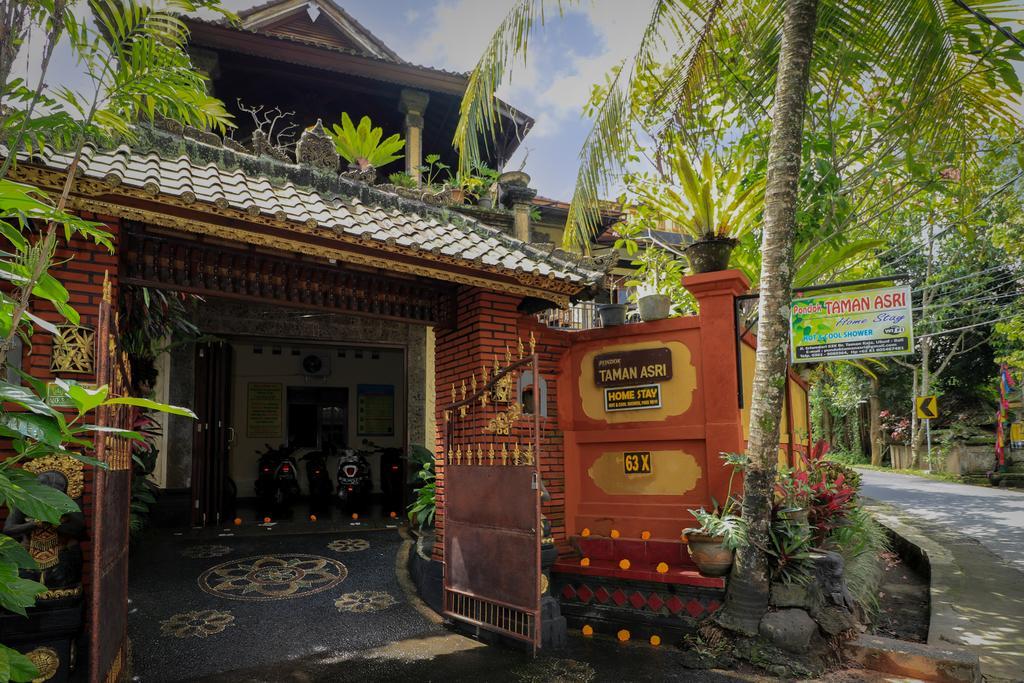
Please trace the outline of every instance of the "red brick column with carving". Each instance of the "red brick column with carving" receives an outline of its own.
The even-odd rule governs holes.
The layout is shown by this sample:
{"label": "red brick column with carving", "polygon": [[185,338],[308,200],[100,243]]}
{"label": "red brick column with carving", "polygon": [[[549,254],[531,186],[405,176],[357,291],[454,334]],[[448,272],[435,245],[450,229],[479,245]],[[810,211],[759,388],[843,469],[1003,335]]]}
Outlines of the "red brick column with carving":
{"label": "red brick column with carving", "polygon": [[444,515],[444,459],[443,446],[444,408],[450,401],[451,385],[459,386],[475,372],[479,378],[482,365],[492,367],[495,357],[503,358],[507,347],[515,350],[520,339],[527,345],[532,331],[540,357],[540,373],[547,385],[547,416],[541,419],[543,436],[541,456],[541,471],[552,500],[544,507],[544,513],[551,521],[556,538],[564,538],[564,475],[562,459],[561,434],[557,428],[555,375],[560,356],[568,346],[568,338],[539,324],[534,316],[518,311],[519,297],[473,288],[462,288],[456,298],[455,326],[447,329],[436,329],[435,356],[436,419],[438,430],[436,437],[435,460],[437,508],[435,524],[437,536],[433,552],[434,560],[442,560],[443,551]]}

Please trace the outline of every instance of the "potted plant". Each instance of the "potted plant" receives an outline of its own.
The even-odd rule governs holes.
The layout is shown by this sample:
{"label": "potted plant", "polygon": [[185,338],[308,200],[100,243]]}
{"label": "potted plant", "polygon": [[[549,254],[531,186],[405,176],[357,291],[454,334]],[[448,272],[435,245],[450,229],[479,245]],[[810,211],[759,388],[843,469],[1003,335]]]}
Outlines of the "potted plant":
{"label": "potted plant", "polygon": [[439,153],[427,154],[424,159],[425,163],[420,166],[421,179],[426,189],[424,200],[437,204],[461,204],[465,200],[462,188],[455,188],[451,173],[451,167],[442,161]]}
{"label": "potted plant", "polygon": [[693,166],[686,151],[679,145],[674,145],[667,154],[667,165],[671,175],[671,182],[643,182],[635,188],[638,200],[694,240],[684,251],[695,274],[727,269],[730,256],[740,237],[752,229],[761,212],[764,201],[764,178],[748,180],[749,174],[743,159],[737,159],[728,170],[717,167],[709,151],[705,151],[698,172]]}
{"label": "potted plant", "polygon": [[775,487],[775,506],[777,518],[783,520],[806,526],[808,522],[808,506],[814,492],[809,479],[809,473],[805,470],[796,470],[792,468],[780,468]]}
{"label": "potted plant", "polygon": [[474,201],[479,208],[491,209],[493,205],[493,199],[490,193],[499,176],[498,172],[484,164],[480,163],[474,165],[471,171],[465,174],[459,173],[456,179],[456,185],[462,188],[466,197]]}
{"label": "potted plant", "polygon": [[681,282],[684,265],[669,252],[653,244],[647,247],[633,263],[638,266],[636,273],[637,278],[628,282],[630,286],[636,287],[635,295],[641,320],[646,322],[665,319],[671,315],[672,301],[670,294],[671,288]]}
{"label": "potted plant", "polygon": [[689,511],[695,518],[699,526],[683,530],[682,535],[687,544],[688,553],[700,572],[708,576],[725,576],[729,572],[733,562],[735,550],[745,545],[747,538],[746,524],[742,517],[731,513],[737,503],[731,492],[735,474],[745,466],[747,459],[745,455],[734,453],[724,453],[720,456],[731,469],[725,504],[720,506],[712,497],[713,508],[710,512],[704,508]]}
{"label": "potted plant", "polygon": [[357,128],[347,113],[342,113],[340,125],[336,124],[327,133],[334,142],[336,150],[340,156],[350,163],[348,169],[375,176],[375,169],[402,158],[401,152],[405,145],[405,140],[396,134],[382,140],[383,132],[381,127],[374,128],[368,116],[363,116]]}

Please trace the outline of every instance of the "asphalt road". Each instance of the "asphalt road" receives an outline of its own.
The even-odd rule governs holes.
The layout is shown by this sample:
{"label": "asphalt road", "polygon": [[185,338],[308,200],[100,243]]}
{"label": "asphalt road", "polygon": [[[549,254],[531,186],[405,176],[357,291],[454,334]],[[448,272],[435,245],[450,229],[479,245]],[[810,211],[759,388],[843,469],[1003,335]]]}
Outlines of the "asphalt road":
{"label": "asphalt road", "polygon": [[1019,569],[1024,571],[1024,491],[948,483],[913,476],[870,470],[859,470],[862,476],[861,492],[864,496],[894,505],[919,518],[945,526],[950,530],[972,537],[993,553]]}

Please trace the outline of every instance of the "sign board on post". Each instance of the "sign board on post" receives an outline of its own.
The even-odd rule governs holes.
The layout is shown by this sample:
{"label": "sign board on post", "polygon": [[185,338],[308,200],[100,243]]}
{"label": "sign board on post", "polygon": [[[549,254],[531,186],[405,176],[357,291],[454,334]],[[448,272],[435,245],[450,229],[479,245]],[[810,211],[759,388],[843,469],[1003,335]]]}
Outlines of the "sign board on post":
{"label": "sign board on post", "polygon": [[791,312],[791,362],[819,362],[832,360],[901,355],[913,353],[913,336],[911,291],[908,286],[881,289],[814,295],[793,300]]}
{"label": "sign board on post", "polygon": [[934,394],[930,396],[919,396],[915,398],[915,403],[917,418],[925,420],[934,419],[938,418],[937,398]]}

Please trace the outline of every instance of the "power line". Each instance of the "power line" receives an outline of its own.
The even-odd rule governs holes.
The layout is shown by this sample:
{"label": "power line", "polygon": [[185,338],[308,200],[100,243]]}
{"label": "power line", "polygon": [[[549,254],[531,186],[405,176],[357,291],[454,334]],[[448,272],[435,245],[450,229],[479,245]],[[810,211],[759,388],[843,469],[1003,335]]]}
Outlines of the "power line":
{"label": "power line", "polygon": [[[913,293],[915,294],[935,288],[944,286],[966,279],[979,276],[993,271],[1010,267],[1010,264],[1002,264],[971,273],[948,280],[920,287],[914,289]],[[1011,279],[1018,276],[1014,273],[1013,276],[1006,279]]]}
{"label": "power line", "polygon": [[967,303],[974,303],[983,301],[994,300],[1011,297],[1018,297],[1024,295],[1024,291],[1018,291],[1014,292],[982,297],[962,299],[958,301],[931,305],[914,307],[911,311],[921,311],[926,308],[932,310],[946,308],[953,306],[958,306]]}

